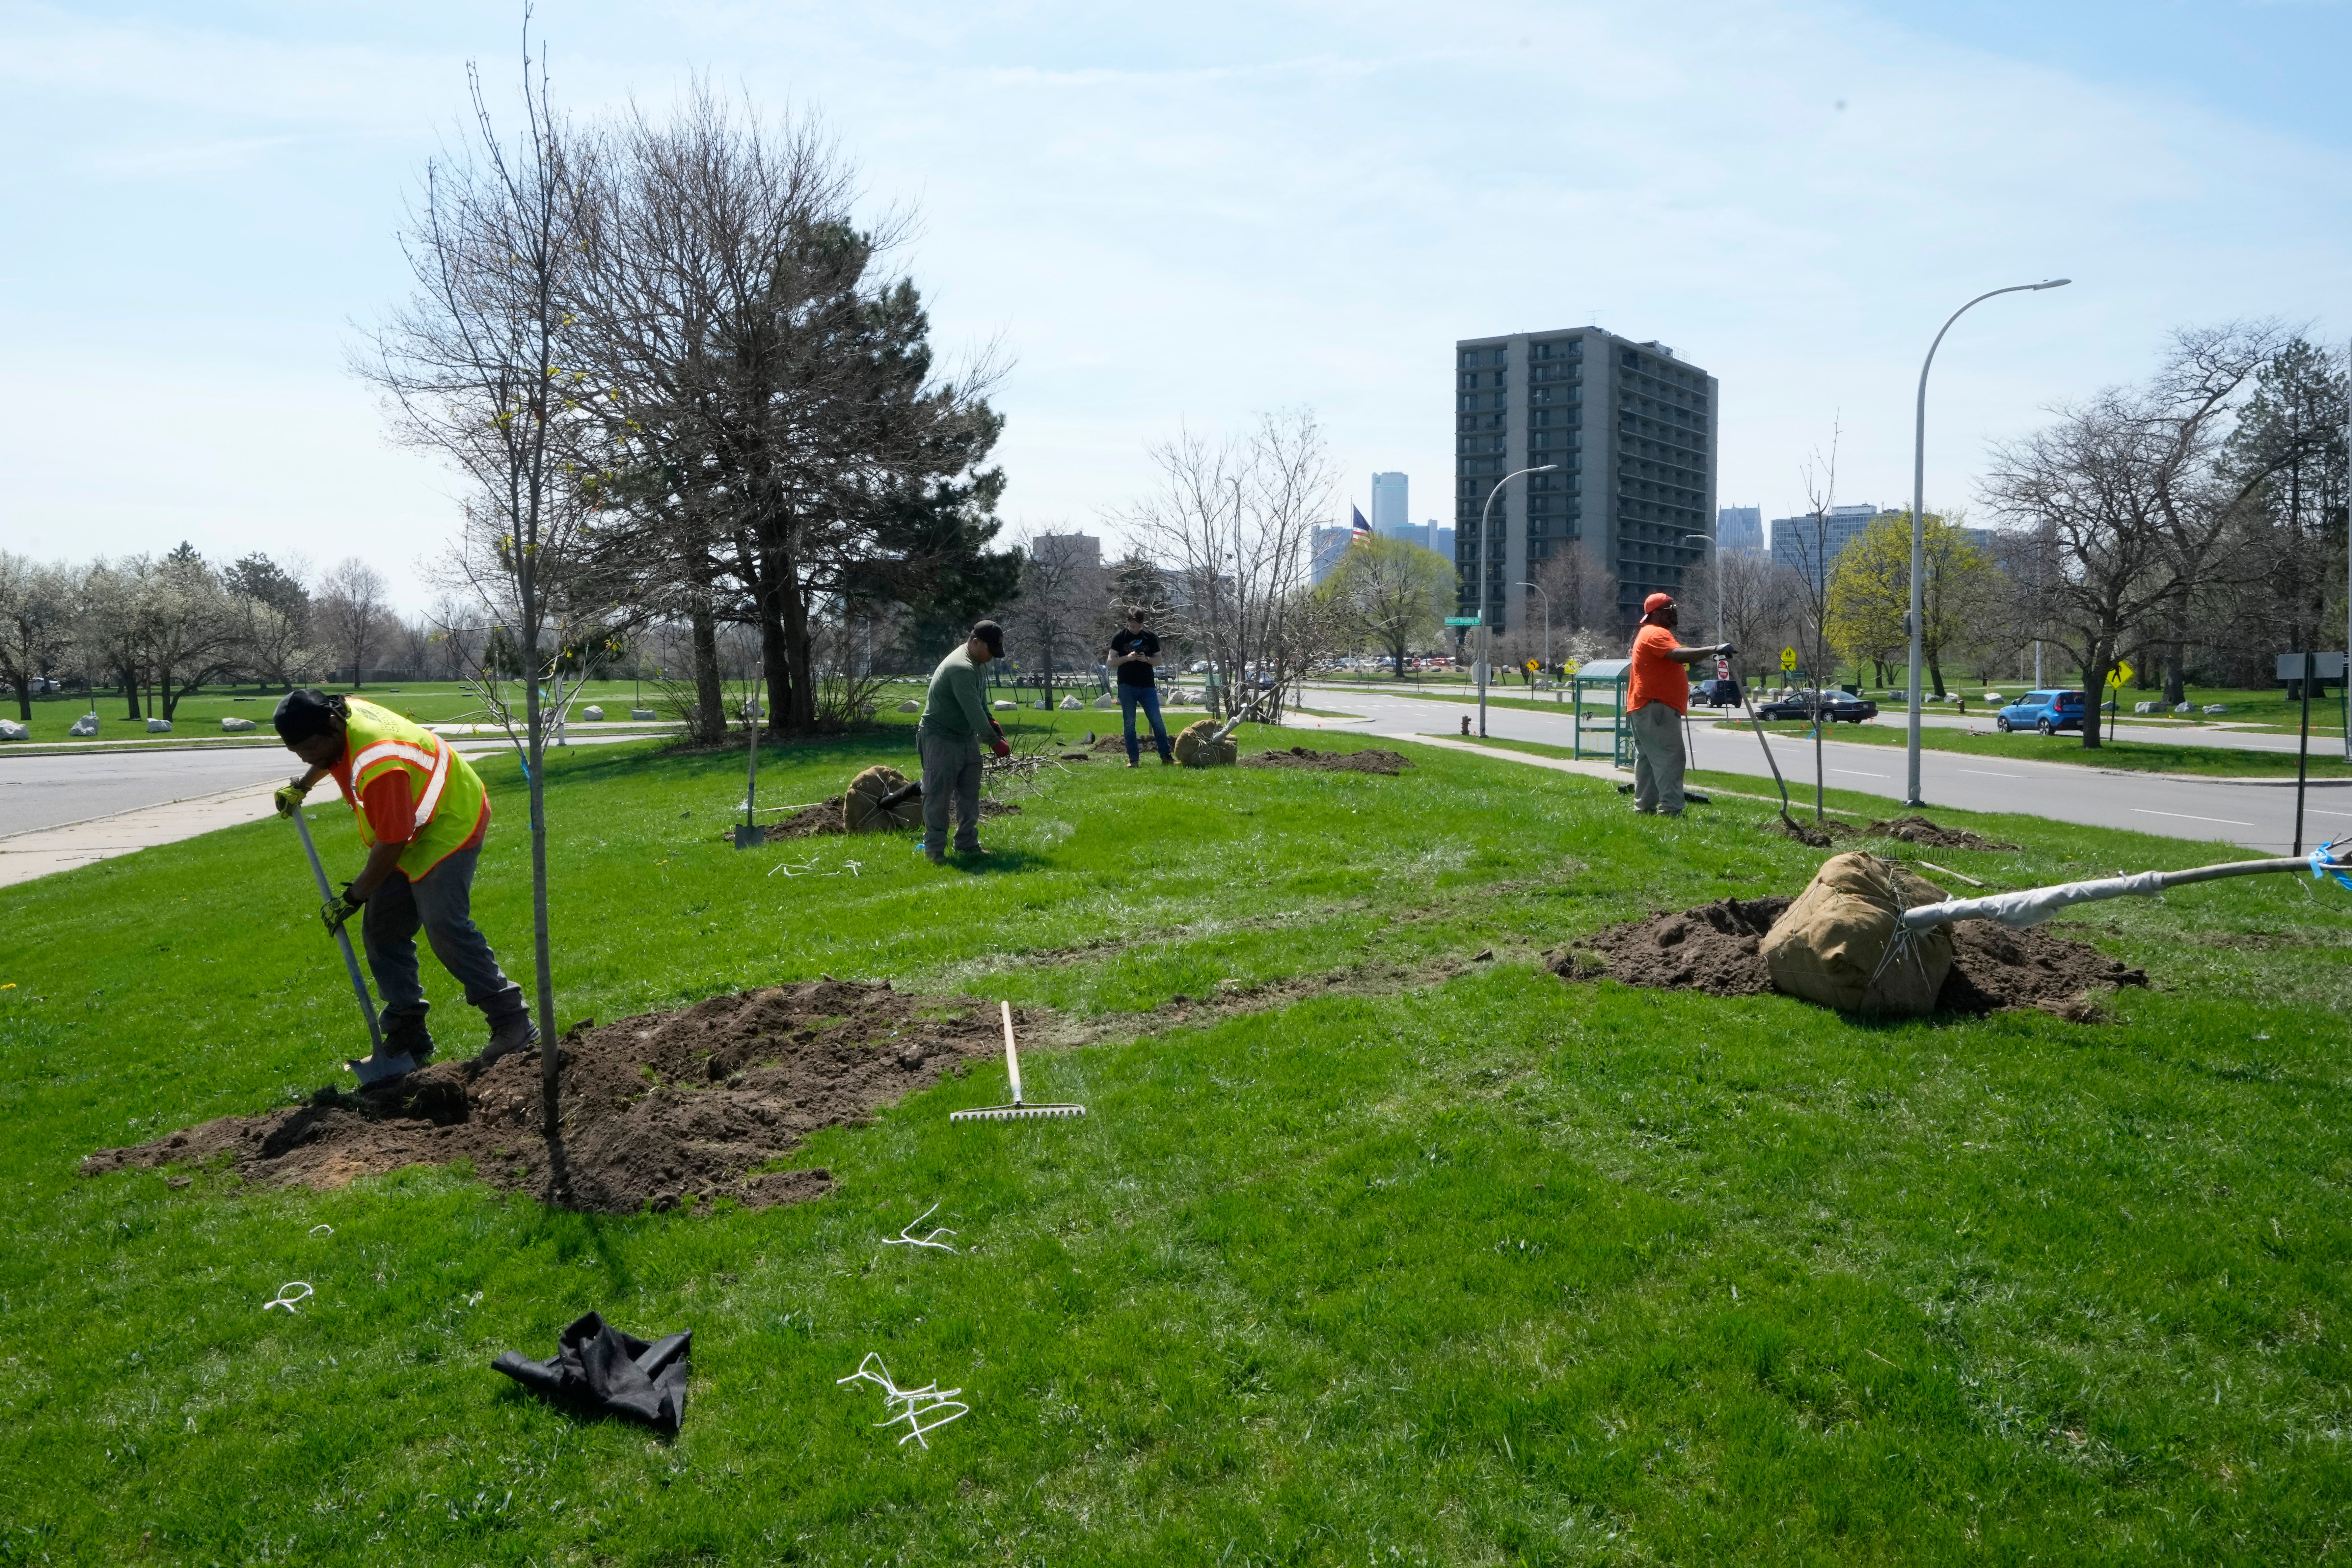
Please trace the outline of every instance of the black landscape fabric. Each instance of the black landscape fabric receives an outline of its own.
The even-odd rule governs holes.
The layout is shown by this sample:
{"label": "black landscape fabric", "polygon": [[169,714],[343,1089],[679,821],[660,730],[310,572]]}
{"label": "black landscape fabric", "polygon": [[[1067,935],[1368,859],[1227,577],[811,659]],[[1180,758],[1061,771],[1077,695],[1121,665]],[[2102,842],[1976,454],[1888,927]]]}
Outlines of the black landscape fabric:
{"label": "black landscape fabric", "polygon": [[625,1416],[675,1435],[682,1418],[689,1372],[691,1331],[672,1334],[650,1343],[610,1326],[593,1310],[573,1321],[560,1334],[557,1356],[536,1362],[509,1350],[492,1364],[500,1372],[543,1396],[582,1412]]}

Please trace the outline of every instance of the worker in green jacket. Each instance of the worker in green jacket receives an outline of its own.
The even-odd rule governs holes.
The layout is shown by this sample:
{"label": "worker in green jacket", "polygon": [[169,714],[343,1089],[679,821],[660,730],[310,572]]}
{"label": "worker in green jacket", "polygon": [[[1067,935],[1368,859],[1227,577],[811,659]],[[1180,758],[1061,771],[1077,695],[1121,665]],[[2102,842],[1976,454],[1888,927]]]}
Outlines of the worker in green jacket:
{"label": "worker in green jacket", "polygon": [[917,732],[921,775],[924,829],[920,848],[934,864],[944,863],[951,804],[957,825],[954,847],[960,854],[985,854],[978,837],[979,788],[982,768],[981,743],[985,736],[997,757],[1010,755],[1010,748],[990,711],[982,667],[1003,655],[1003,628],[992,620],[982,620],[972,627],[965,643],[947,655],[933,671]]}

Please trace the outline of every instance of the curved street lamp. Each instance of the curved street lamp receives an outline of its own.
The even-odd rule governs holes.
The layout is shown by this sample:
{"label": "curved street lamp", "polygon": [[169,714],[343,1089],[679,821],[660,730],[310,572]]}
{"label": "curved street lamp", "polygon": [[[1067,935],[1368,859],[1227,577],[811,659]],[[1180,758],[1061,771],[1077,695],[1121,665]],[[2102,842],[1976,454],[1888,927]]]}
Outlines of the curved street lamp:
{"label": "curved street lamp", "polygon": [[1490,550],[1489,525],[1493,503],[1512,479],[1532,473],[1557,471],[1559,464],[1548,464],[1518,469],[1497,479],[1482,510],[1477,568],[1479,572],[1479,619],[1480,643],[1478,667],[1478,736],[1486,737],[1487,689],[1491,666],[1490,632],[1487,617],[1488,553]]}
{"label": "curved street lamp", "polygon": [[1923,805],[1921,781],[1922,714],[1921,679],[1923,667],[1925,545],[1924,517],[1924,451],[1925,402],[1927,378],[1937,347],[1955,321],[1975,305],[1998,295],[2021,291],[2040,291],[2069,285],[2071,279],[2054,279],[2031,285],[2010,286],[1983,293],[1956,310],[1934,339],[1923,365],[1918,385],[1915,433],[1915,479],[1910,576],[1908,691],[1907,780],[1906,805],[1916,808]]}

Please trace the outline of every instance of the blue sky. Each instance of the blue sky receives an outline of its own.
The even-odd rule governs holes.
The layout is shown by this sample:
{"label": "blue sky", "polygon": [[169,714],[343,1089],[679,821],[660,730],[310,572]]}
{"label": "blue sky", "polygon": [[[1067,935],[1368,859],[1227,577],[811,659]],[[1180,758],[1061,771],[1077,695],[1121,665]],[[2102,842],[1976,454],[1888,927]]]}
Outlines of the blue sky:
{"label": "blue sky", "polygon": [[[767,104],[820,110],[862,170],[871,205],[920,215],[908,265],[951,356],[999,337],[1015,364],[1003,387],[1011,522],[1090,527],[1147,483],[1144,446],[1180,428],[1235,429],[1261,408],[1314,406],[1343,469],[1340,515],[1380,468],[1410,472],[1415,515],[1444,517],[1451,473],[1450,348],[1455,337],[1587,322],[1666,342],[1723,380],[1723,500],[1796,510],[1805,459],[1840,430],[1838,500],[1892,504],[1908,496],[1911,392],[1927,338],[1958,301],[1994,285],[2065,274],[2073,288],[1986,304],[1947,341],[1930,397],[1930,501],[1967,500],[1988,442],[2032,426],[2048,405],[2146,371],[2168,327],[2274,314],[2345,334],[2352,138],[2342,107],[2352,16],[2340,3],[1948,4],[1311,4],[608,5],[545,0],[537,16],[561,100],[585,117],[635,100],[658,111],[696,70]],[[367,555],[421,606],[419,566],[452,532],[451,484],[427,463],[388,447],[373,400],[344,369],[350,343],[402,286],[393,235],[417,173],[463,112],[467,59],[510,81],[519,8],[415,4],[0,6],[0,118],[14,154],[0,170],[0,545],[47,556],[166,548]]]}

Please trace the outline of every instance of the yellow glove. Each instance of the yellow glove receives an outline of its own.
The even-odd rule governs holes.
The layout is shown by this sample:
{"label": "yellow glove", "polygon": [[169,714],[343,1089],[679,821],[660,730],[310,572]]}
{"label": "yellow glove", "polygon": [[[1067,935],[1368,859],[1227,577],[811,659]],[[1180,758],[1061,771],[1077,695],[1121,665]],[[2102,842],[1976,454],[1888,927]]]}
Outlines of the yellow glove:
{"label": "yellow glove", "polygon": [[290,816],[300,807],[308,793],[308,787],[297,780],[277,790],[272,796],[277,813],[282,817]]}

